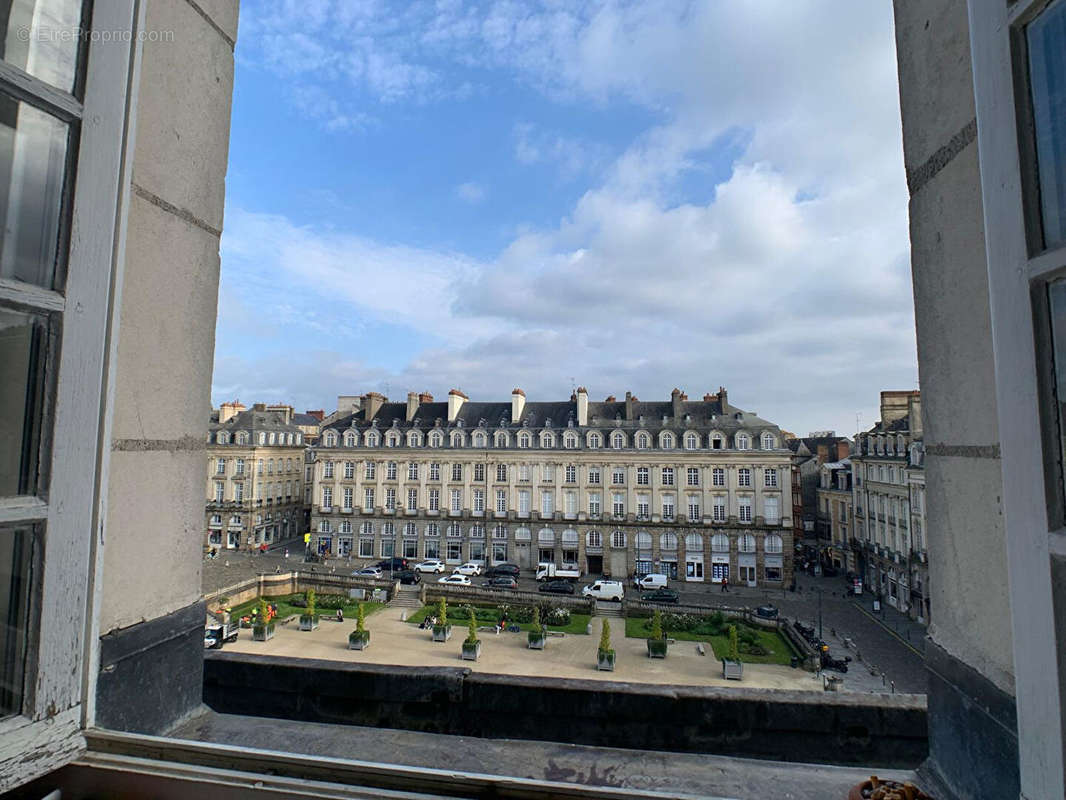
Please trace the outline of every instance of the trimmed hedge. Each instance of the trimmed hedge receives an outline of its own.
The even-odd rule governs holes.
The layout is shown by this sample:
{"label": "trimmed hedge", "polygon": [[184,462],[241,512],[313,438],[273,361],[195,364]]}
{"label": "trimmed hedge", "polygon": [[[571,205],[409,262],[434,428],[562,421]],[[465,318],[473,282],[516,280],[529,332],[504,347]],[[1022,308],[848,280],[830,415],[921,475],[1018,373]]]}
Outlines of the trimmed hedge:
{"label": "trimmed hedge", "polygon": [[[549,625],[558,626],[564,626],[571,623],[571,611],[567,608],[553,607],[546,604],[534,606],[524,606],[503,604],[498,606],[473,606],[476,617],[479,622],[494,624],[504,617],[509,621],[521,624],[527,624],[532,622],[534,608],[539,608],[542,622]],[[465,621],[469,619],[469,604],[453,605],[449,602],[448,609],[449,620]],[[320,599],[319,604],[323,605]]]}
{"label": "trimmed hedge", "polygon": [[[756,655],[765,655],[764,648],[760,645],[757,631],[738,620],[728,624],[725,615],[717,611],[709,615],[681,614],[665,612],[661,616],[662,628],[664,632],[683,632],[708,636],[726,635],[729,624],[735,624],[741,651]],[[629,614],[633,617],[644,617],[642,628],[650,633],[653,626],[651,617],[652,611],[647,614]]]}

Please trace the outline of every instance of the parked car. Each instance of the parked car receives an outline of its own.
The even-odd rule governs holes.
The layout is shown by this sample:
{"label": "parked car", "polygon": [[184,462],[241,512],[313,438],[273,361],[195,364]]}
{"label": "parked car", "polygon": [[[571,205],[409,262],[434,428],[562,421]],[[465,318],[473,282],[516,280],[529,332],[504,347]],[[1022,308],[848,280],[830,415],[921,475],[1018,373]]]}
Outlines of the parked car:
{"label": "parked car", "polygon": [[680,600],[680,595],[678,591],[670,588],[663,587],[650,592],[642,593],[641,598],[642,602],[679,604]]}
{"label": "parked car", "polygon": [[456,573],[451,575],[437,579],[438,584],[456,585],[463,586],[472,586],[472,582],[468,576]]}
{"label": "parked car", "polygon": [[623,598],[624,594],[624,585],[619,581],[604,580],[602,579],[594,582],[593,584],[583,587],[582,591],[582,595],[586,597],[592,597],[598,600],[607,600],[620,602]]}
{"label": "parked car", "polygon": [[656,573],[652,573],[641,576],[637,575],[634,581],[634,586],[639,589],[652,590],[663,588],[667,586],[668,579],[665,574]]}
{"label": "parked car", "polygon": [[549,580],[541,583],[538,587],[538,591],[548,593],[569,594],[573,594],[575,590],[573,583],[567,580]]}
{"label": "parked car", "polygon": [[503,563],[488,568],[484,572],[484,577],[494,577],[507,576],[515,578],[517,580],[520,574],[520,568],[516,565],[508,563]]}
{"label": "parked car", "polygon": [[390,570],[395,571],[408,569],[409,565],[409,559],[397,557],[391,558],[377,562],[376,566],[386,571]]}
{"label": "parked car", "polygon": [[394,573],[394,578],[400,581],[401,584],[417,584],[421,581],[421,577],[420,573],[412,569],[406,569]]}
{"label": "parked car", "polygon": [[517,589],[518,585],[516,579],[510,576],[496,576],[487,580],[482,584],[484,588],[497,589]]}
{"label": "parked car", "polygon": [[826,577],[836,577],[839,573],[838,569],[834,566],[824,565],[822,568],[822,575]]}
{"label": "parked car", "polygon": [[454,569],[454,573],[470,576],[477,576],[481,574],[482,570],[481,566],[475,562],[467,562]]}
{"label": "parked car", "polygon": [[438,574],[442,573],[446,570],[446,566],[443,561],[436,559],[428,559],[416,565],[415,564],[414,569],[422,573],[433,573]]}
{"label": "parked car", "polygon": [[755,611],[757,616],[769,619],[775,619],[779,616],[779,611],[774,605],[767,603],[767,604],[757,607]]}
{"label": "parked car", "polygon": [[373,566],[360,569],[353,572],[352,575],[356,577],[364,577],[383,578],[383,570],[377,566]]}

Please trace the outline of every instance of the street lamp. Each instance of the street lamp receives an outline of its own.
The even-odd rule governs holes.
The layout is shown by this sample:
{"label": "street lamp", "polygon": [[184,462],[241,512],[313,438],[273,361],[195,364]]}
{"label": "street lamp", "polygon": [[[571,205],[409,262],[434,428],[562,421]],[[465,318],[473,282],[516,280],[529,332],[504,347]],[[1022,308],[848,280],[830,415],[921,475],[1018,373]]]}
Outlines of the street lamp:
{"label": "street lamp", "polygon": [[818,632],[819,640],[823,639],[822,632],[823,634],[822,623],[822,599],[823,591],[822,587],[817,587],[818,595]]}

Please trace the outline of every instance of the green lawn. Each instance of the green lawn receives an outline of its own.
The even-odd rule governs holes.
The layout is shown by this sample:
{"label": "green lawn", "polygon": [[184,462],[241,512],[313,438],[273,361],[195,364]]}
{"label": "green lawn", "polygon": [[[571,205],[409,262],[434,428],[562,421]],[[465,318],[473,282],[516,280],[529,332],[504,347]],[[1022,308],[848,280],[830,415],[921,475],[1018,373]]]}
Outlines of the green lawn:
{"label": "green lawn", "polygon": [[[305,613],[306,609],[290,605],[288,601],[293,598],[303,598],[302,594],[271,598],[266,598],[267,602],[274,602],[277,606],[279,619],[284,619],[294,615],[300,615]],[[231,618],[238,621],[242,616],[249,615],[258,603],[258,598],[231,609]],[[384,603],[369,601],[363,602],[365,616],[369,616],[384,607]],[[343,609],[345,620],[354,620],[357,612],[358,601],[352,601],[350,605],[346,605]],[[335,616],[336,609],[320,609],[316,610],[319,617]]]}
{"label": "green lawn", "polygon": [[[555,625],[546,625],[548,630],[561,632],[569,634],[586,634],[588,624],[591,617],[586,614],[571,613],[571,622],[565,626]],[[433,605],[424,607],[408,618],[407,622],[411,624],[420,624],[426,617],[436,614],[437,606]],[[464,627],[468,624],[466,619],[453,619],[448,622],[457,627]],[[531,630],[531,623],[518,623],[520,629],[524,632]],[[479,627],[485,627],[493,623],[479,621]]]}
{"label": "green lawn", "polygon": [[[741,661],[747,663],[789,665],[794,652],[786,639],[775,630],[752,628],[755,632],[759,643],[769,651],[769,655],[740,654]],[[666,632],[667,637],[680,641],[693,641],[709,643],[716,657],[721,660],[728,652],[729,644],[728,634],[712,635],[692,633],[683,631]],[[625,620],[626,624],[625,631],[626,637],[647,639],[650,635],[644,625],[647,619],[630,617]]]}

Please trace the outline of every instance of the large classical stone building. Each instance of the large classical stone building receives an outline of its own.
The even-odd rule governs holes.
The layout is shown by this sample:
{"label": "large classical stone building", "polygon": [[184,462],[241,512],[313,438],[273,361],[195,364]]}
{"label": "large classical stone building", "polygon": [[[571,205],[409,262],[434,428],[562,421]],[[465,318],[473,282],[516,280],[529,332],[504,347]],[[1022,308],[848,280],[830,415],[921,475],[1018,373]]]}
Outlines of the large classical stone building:
{"label": "large classical stone building", "polygon": [[857,436],[855,451],[851,458],[853,471],[855,536],[852,545],[855,571],[862,576],[867,589],[879,595],[890,605],[922,621],[928,621],[930,608],[928,593],[928,561],[924,515],[924,471],[921,445],[922,433],[920,392],[916,391],[886,391],[881,393],[881,420],[867,432]]}
{"label": "large classical stone building", "polygon": [[305,449],[304,434],[290,406],[255,404],[249,409],[235,401],[221,404],[219,410],[212,413],[207,445],[208,467],[206,494],[206,547],[231,549],[250,548],[296,537],[307,530],[304,484]]}
{"label": "large classical stone building", "polygon": [[474,402],[454,388],[443,403],[426,394],[409,394],[406,403],[391,403],[375,392],[353,399],[350,412],[328,418],[313,456],[312,547],[319,553],[374,559],[385,557],[440,558],[453,565],[472,558],[491,564],[510,561],[530,570],[540,562],[577,565],[585,574],[614,576],[661,571],[677,579],[782,586],[792,581],[790,455],[777,426],[729,404],[725,389],[694,402],[676,388],[667,402],[642,402],[628,393],[623,401],[590,402],[586,389],[581,388],[563,402],[527,402],[524,392],[515,388],[509,402]]}

